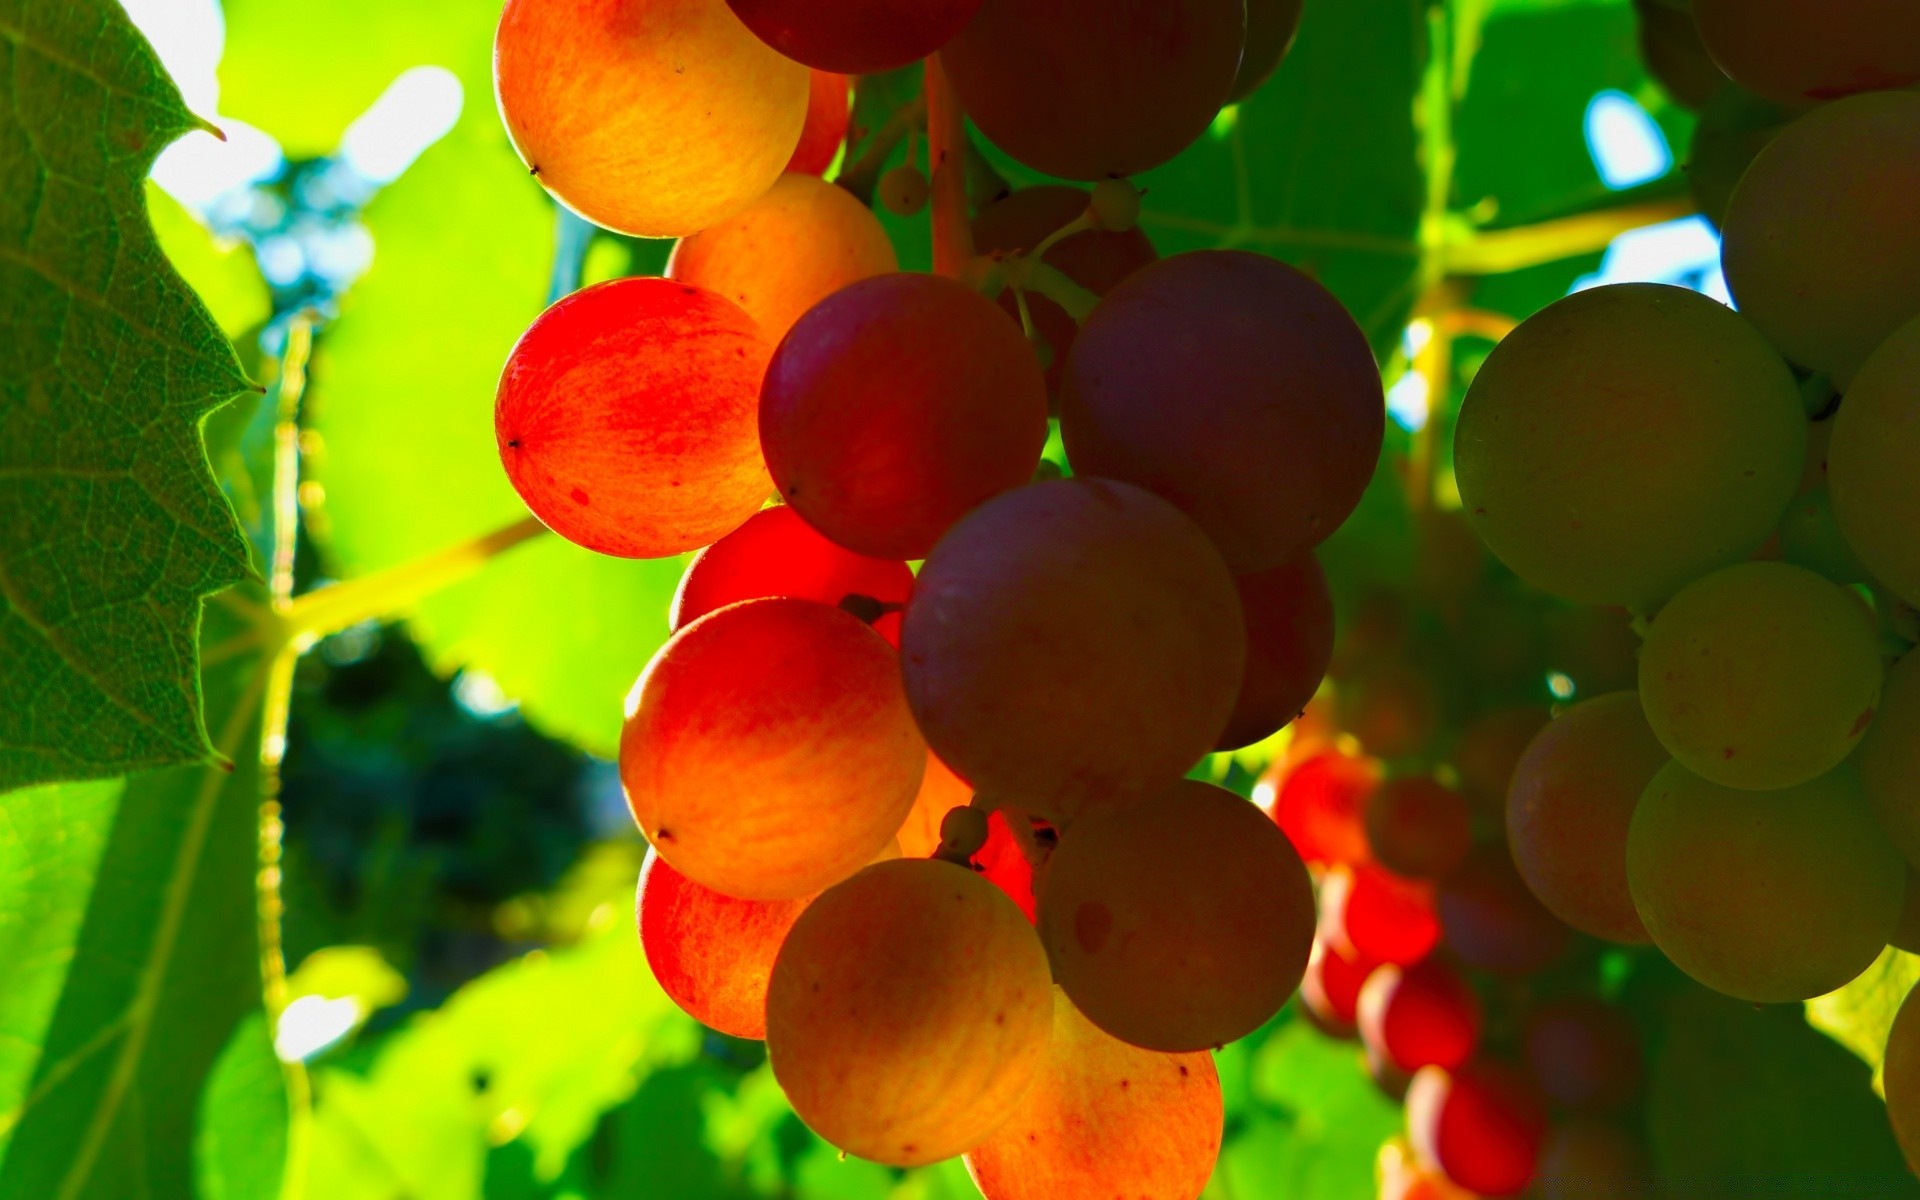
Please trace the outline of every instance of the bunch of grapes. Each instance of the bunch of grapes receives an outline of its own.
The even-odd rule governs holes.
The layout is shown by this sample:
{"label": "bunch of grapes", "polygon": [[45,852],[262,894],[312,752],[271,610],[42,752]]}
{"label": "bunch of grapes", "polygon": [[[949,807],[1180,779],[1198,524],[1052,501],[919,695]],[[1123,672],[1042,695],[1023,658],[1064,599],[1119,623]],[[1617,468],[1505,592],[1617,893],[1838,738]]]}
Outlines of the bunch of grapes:
{"label": "bunch of grapes", "polygon": [[[1218,1154],[1224,1111],[1210,1050],[1252,1032],[1281,1010],[1307,970],[1316,906],[1309,872],[1282,830],[1239,794],[1185,776],[1208,754],[1273,736],[1313,697],[1333,651],[1332,599],[1312,551],[1354,510],[1382,449],[1384,402],[1377,365],[1354,319],[1310,277],[1265,256],[1219,250],[1160,258],[1136,224],[1140,195],[1125,177],[1170,159],[1274,68],[1292,38],[1298,3],[1188,0],[1114,7],[1086,0],[509,0],[495,46],[499,106],[527,167],[558,200],[598,225],[633,236],[679,238],[665,278],[622,278],[565,296],[512,349],[495,400],[498,448],[509,480],[539,519],[581,547],[626,558],[695,554],[672,606],[672,633],[628,695],[618,766],[635,819],[651,844],[637,899],[641,942],[659,982],[685,1010],[717,1030],[766,1041],[772,1071],[804,1122],[847,1153],[906,1167],[963,1154],[987,1197],[1198,1196]],[[924,60],[931,180],[890,172],[878,198],[903,214],[931,203],[942,274],[901,273],[878,218],[858,196],[820,178],[847,126],[847,79]],[[1095,187],[1018,191],[970,215],[959,179],[959,112],[1019,163]],[[1056,428],[1072,477],[1041,455]]]}

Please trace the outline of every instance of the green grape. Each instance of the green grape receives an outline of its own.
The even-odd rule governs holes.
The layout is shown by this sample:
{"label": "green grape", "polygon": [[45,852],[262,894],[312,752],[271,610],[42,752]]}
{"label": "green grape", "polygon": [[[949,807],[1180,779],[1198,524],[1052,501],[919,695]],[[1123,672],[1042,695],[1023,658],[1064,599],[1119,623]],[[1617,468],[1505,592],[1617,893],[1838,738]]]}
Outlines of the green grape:
{"label": "green grape", "polygon": [[1915,198],[1920,195],[1920,93],[1878,91],[1837,101],[1798,118],[1757,155],[1732,195],[1723,226],[1723,264],[1729,288],[1740,309],[1788,359],[1804,367],[1830,374],[1844,390],[1870,354],[1901,325],[1920,312],[1920,227]]}
{"label": "green grape", "polygon": [[1920,1172],[1920,1001],[1915,998],[1920,989],[1914,989],[1902,1004],[1890,1029],[1883,1062],[1883,1090],[1894,1135],[1911,1169]]}
{"label": "green grape", "polygon": [[1640,658],[1640,693],[1649,724],[1666,749],[1692,772],[1723,786],[1750,789],[1782,788],[1804,783],[1832,769],[1849,754],[1874,717],[1884,676],[1873,619],[1853,594],[1803,568],[1776,562],[1751,562],[1727,568],[1688,585],[1663,608],[1648,629]]}
{"label": "green grape", "polygon": [[1659,603],[1695,577],[1745,557],[1767,540],[1794,493],[1806,451],[1806,421],[1789,369],[1740,316],[1698,293],[1660,284],[1618,284],[1575,293],[1534,314],[1495,348],[1469,387],[1455,437],[1456,474],[1465,510],[1490,549],[1522,578],[1545,591],[1584,603],[1637,606]]}
{"label": "green grape", "polygon": [[1847,541],[1869,572],[1909,603],[1920,603],[1920,318],[1903,325],[1873,354],[1849,388],[1836,418],[1828,456],[1828,469],[1834,514]]}
{"label": "green grape", "polygon": [[1920,656],[1910,651],[1887,674],[1877,717],[1854,757],[1864,788],[1884,829],[1894,845],[1909,862],[1920,867]]}
{"label": "green grape", "polygon": [[1855,771],[1848,765],[1795,787],[1763,792],[1743,791],[1714,785],[1673,762],[1654,776],[1636,810],[1628,840],[1627,869],[1634,903],[1655,944],[1683,971],[1708,987],[1758,1004],[1801,1001],[1842,987],[1873,963],[1896,928],[1905,886],[1905,867],[1874,821]]}
{"label": "green grape", "polygon": [[1813,571],[1834,582],[1844,584],[1863,584],[1871,581],[1872,575],[1844,535],[1833,507],[1830,487],[1822,484],[1803,492],[1789,507],[1779,529],[1781,558],[1787,562]]}

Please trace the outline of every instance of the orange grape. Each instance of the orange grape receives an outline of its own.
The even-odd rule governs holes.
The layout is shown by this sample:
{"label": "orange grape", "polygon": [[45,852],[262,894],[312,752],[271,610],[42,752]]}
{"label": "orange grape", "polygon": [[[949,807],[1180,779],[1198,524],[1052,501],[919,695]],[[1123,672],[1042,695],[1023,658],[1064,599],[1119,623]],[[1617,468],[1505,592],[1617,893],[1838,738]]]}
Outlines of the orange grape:
{"label": "orange grape", "polygon": [[598,225],[633,236],[657,238],[689,235],[739,210],[772,185],[795,149],[807,108],[808,71],[765,46],[718,0],[507,0],[495,40],[494,79],[500,111],[515,148],[536,178],[562,203]]}
{"label": "orange grape", "polygon": [[495,436],[508,479],[533,513],[562,536],[593,551],[622,557],[661,558],[709,544],[741,524],[760,507],[772,486],[759,451],[755,426],[760,384],[772,347],[756,323],[732,302],[709,291],[660,279],[629,278],[600,283],[564,298],[541,315],[516,343],[503,370],[495,401]]}
{"label": "orange grape", "polygon": [[1223,1135],[1223,1098],[1212,1056],[1206,1052],[1171,1054],[1142,1049],[1109,1036],[1079,1013],[1061,990],[1055,989],[1053,1030],[1046,1064],[1010,1119],[965,1157],[968,1170],[986,1200],[1107,1200],[1120,1194],[1164,1200],[1197,1200],[1213,1171]]}
{"label": "orange grape", "polygon": [[1210,784],[1187,780],[1135,806],[1093,813],[1064,829],[1047,865],[1040,898],[1039,927],[1058,981],[1081,1012],[1107,1032],[1138,1047],[1175,1052],[1200,1050],[1240,1038],[1268,1020],[1297,988],[1307,965],[1315,924],[1312,886],[1304,866],[1284,836],[1252,803]]}
{"label": "orange grape", "polygon": [[775,960],[768,995],[768,1055],[774,1074],[800,1118],[823,1138],[851,1154],[896,1166],[923,1165],[973,1149],[1009,1117],[1047,1059],[1053,1009],[1045,955],[1024,916],[999,890],[966,868],[933,859],[900,859],[871,866],[816,898],[795,924]]}
{"label": "orange grape", "polygon": [[790,899],[812,894],[848,876],[868,862],[892,839],[912,807],[927,757],[900,688],[896,657],[883,640],[857,618],[835,607],[800,599],[770,598],[730,605],[688,625],[662,646],[629,695],[620,748],[620,772],[636,821],[662,857],[693,879],[725,894],[752,899]]}
{"label": "orange grape", "polygon": [[738,1038],[764,1038],[768,980],[782,940],[812,897],[770,901],[742,900],[719,893],[687,878],[649,848],[640,876],[637,900],[637,917],[642,946],[656,981],[683,1010],[707,1026]]}
{"label": "orange grape", "polygon": [[810,73],[810,88],[806,116],[797,146],[785,168],[786,172],[821,176],[831,167],[842,146],[850,122],[851,110],[850,81],[846,75],[813,69]]}

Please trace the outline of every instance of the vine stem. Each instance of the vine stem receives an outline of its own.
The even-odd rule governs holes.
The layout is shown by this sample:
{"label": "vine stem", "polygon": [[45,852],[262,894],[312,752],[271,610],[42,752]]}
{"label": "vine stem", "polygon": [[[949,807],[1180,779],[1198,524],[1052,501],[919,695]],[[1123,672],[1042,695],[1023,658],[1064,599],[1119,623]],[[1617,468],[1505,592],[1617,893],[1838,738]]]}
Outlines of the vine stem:
{"label": "vine stem", "polygon": [[925,59],[923,88],[926,102],[933,260],[934,272],[950,278],[962,278],[974,256],[966,192],[966,139],[963,110],[936,54]]}

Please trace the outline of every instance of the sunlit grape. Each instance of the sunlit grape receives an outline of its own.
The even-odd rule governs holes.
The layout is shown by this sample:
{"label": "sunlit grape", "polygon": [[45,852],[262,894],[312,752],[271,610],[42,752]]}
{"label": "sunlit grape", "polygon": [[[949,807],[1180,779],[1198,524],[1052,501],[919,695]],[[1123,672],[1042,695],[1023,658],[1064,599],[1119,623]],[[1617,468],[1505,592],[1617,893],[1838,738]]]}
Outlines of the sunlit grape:
{"label": "sunlit grape", "polygon": [[706,1025],[738,1038],[764,1038],[767,984],[780,943],[812,897],[767,901],[743,900],[721,894],[689,879],[649,849],[640,877],[636,907],[641,943],[654,977],[681,1008]]}
{"label": "sunlit grape", "polygon": [[911,595],[913,574],[903,561],[871,559],[844,549],[817,533],[785,505],[760,510],[737,529],[692,557],[682,577],[670,613],[670,627],[675,631],[714,610],[742,600],[783,595],[835,605],[857,598],[849,611],[868,620],[858,600],[876,601],[881,610],[869,623],[891,643],[898,644],[901,611]]}

